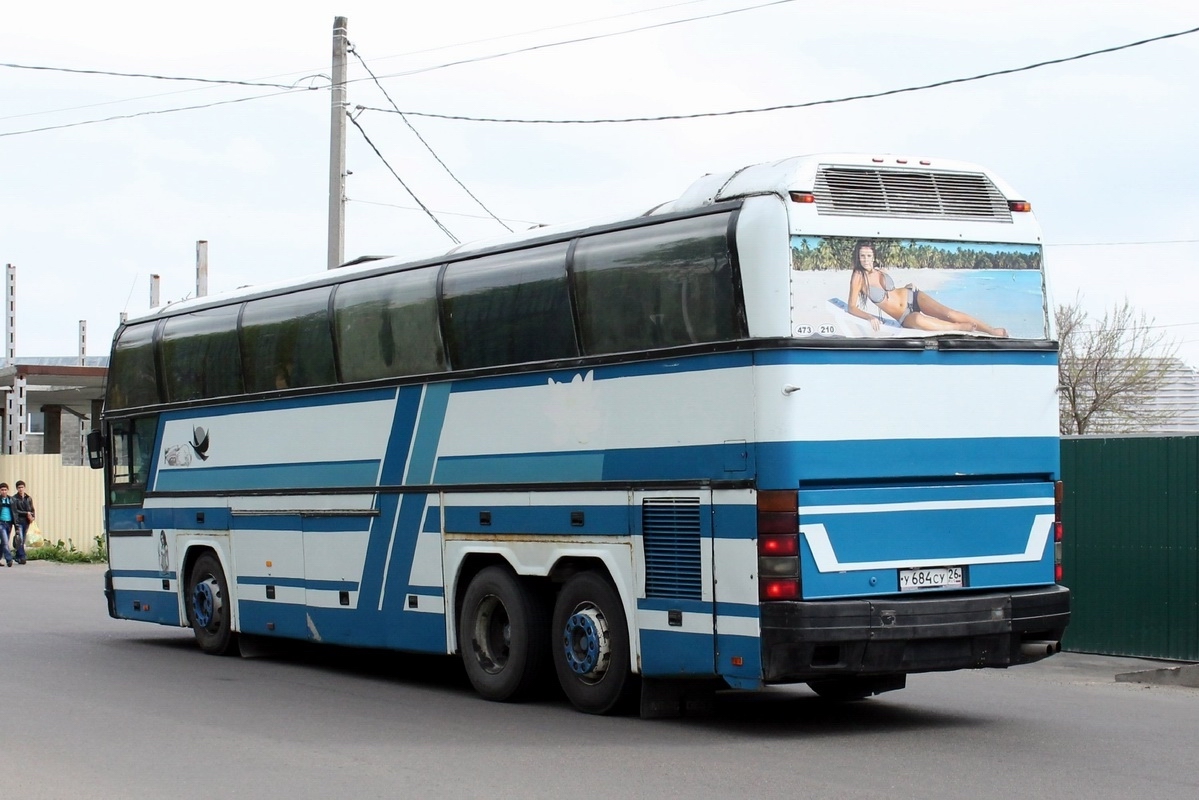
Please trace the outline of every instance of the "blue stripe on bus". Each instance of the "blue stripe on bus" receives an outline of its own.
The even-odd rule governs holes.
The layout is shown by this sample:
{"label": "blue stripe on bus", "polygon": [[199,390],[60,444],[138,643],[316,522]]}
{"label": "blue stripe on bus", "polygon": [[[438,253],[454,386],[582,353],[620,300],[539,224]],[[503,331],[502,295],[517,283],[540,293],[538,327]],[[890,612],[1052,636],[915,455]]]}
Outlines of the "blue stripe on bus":
{"label": "blue stripe on bus", "polygon": [[570,383],[577,377],[592,373],[592,380],[607,380],[634,377],[681,374],[691,372],[727,369],[750,366],[754,357],[748,352],[731,352],[729,353],[692,355],[670,359],[660,358],[621,364],[608,364],[542,372],[524,372],[509,375],[460,380],[453,384],[453,393],[542,386],[551,380],[557,383]]}
{"label": "blue stripe on bus", "polygon": [[638,610],[657,611],[664,611],[677,610],[686,613],[696,613],[711,616],[713,612],[713,603],[709,601],[703,601],[669,598],[638,598],[636,602]]}
{"label": "blue stripe on bus", "polygon": [[369,530],[372,518],[368,515],[300,515],[295,512],[288,514],[257,514],[245,516],[234,515],[232,529],[243,531],[301,531],[318,533],[331,532],[361,533]]}
{"label": "blue stripe on bus", "polygon": [[754,355],[755,365],[889,365],[919,366],[924,365],[945,365],[949,366],[968,365],[986,366],[1013,365],[1023,366],[1044,365],[1052,366],[1057,364],[1057,353],[1052,351],[1031,350],[943,350],[928,348],[896,350],[888,349],[818,349],[794,348],[756,351]]}
{"label": "blue stripe on bus", "polygon": [[430,586],[426,585],[410,584],[408,588],[409,593],[425,596],[429,596],[444,597],[445,591],[443,586]]}
{"label": "blue stripe on bus", "polygon": [[[727,680],[733,688],[748,689],[756,689],[761,687],[762,668],[761,649],[761,640],[754,636],[723,634],[718,631],[715,638],[717,657],[716,665],[718,673]],[[734,657],[741,660],[740,666],[733,663]]]}
{"label": "blue stripe on bus", "polygon": [[604,478],[604,454],[600,452],[579,453],[557,453],[444,457],[438,459],[434,482],[438,484],[504,483],[529,483],[598,481]]}
{"label": "blue stripe on bus", "polygon": [[[829,573],[819,573],[805,538],[801,538],[801,557],[802,591],[804,599],[856,598],[900,594],[898,584],[898,570],[893,568],[858,570]],[[1039,561],[964,565],[964,590],[1045,585],[1053,583],[1053,570],[1052,541],[1048,541],[1045,553]],[[920,592],[904,592],[905,598],[927,593],[943,594],[961,589],[933,589]]]}
{"label": "blue stripe on bus", "polygon": [[403,479],[404,469],[415,431],[422,391],[420,386],[407,386],[399,389],[395,411],[382,466],[377,483],[381,485],[400,485]]}
{"label": "blue stripe on bus", "polygon": [[[729,444],[715,444],[659,448],[634,448],[613,450],[441,457],[438,461],[434,483],[449,485],[473,484],[540,483],[565,484],[576,482],[635,480],[710,480],[751,478],[753,473],[752,461],[745,468],[746,460],[740,456],[747,451],[752,455],[752,448],[743,443]],[[740,468],[729,469],[734,464]]]}
{"label": "blue stripe on bus", "polygon": [[425,386],[424,396],[407,474],[407,485],[424,485],[431,482],[437,450],[444,423],[451,387],[447,382]]}
{"label": "blue stripe on bus", "polygon": [[729,602],[718,602],[716,605],[716,612],[718,616],[734,617],[755,618],[760,618],[760,609],[758,604],[731,603]]}
{"label": "blue stripe on bus", "polygon": [[378,475],[379,463],[376,459],[338,462],[309,462],[293,464],[272,464],[217,467],[193,467],[161,471],[158,475],[155,487],[157,491],[216,491],[278,489],[308,489],[338,487],[373,486]]}
{"label": "blue stripe on bus", "polygon": [[322,580],[276,576],[239,575],[236,582],[239,586],[243,585],[252,586],[279,586],[293,588],[301,588],[311,591],[358,591],[360,583],[353,581],[337,580]]}
{"label": "blue stripe on bus", "polygon": [[715,647],[713,634],[650,630],[641,629],[639,633],[641,645],[641,673],[646,676],[691,677],[714,676]]}
{"label": "blue stripe on bus", "polygon": [[[168,625],[177,626],[181,624],[178,596],[172,592],[157,590],[127,589],[114,589],[113,601],[118,618],[140,621],[145,621]],[[134,608],[136,602],[138,607]]]}
{"label": "blue stripe on bus", "polygon": [[200,417],[206,418],[293,409],[347,405],[392,400],[395,396],[395,388],[383,388],[334,392],[322,394],[270,400],[253,400],[225,405],[208,407],[198,410],[194,408],[163,412],[161,416],[163,422],[182,420],[194,420]]}
{"label": "blue stripe on bus", "polygon": [[431,503],[426,512],[425,521],[421,529],[421,533],[441,533],[441,511],[440,506]]}
{"label": "blue stripe on bus", "polygon": [[758,485],[760,489],[796,488],[797,481],[874,480],[884,474],[889,481],[906,478],[923,478],[929,475],[951,475],[959,478],[1012,474],[1057,476],[1061,446],[1057,437],[993,437],[966,439],[906,439],[839,441],[764,442],[757,444]]}
{"label": "blue stripe on bus", "polygon": [[960,509],[826,515],[800,512],[802,524],[822,523],[827,531],[831,546],[840,564],[887,561],[917,561],[1020,554],[1026,550],[1036,514],[1052,513],[1052,509],[1018,508]]}
{"label": "blue stripe on bus", "polygon": [[[445,524],[447,532],[458,533],[508,534],[515,533],[529,534],[586,535],[628,535],[630,531],[630,512],[627,504],[618,505],[562,505],[514,506],[490,505],[450,506],[445,509]],[[571,515],[576,512],[583,514],[582,525],[572,524]],[[490,513],[490,524],[482,524],[479,517],[482,510]]]}
{"label": "blue stripe on bus", "polygon": [[177,576],[176,572],[172,571],[165,572],[153,570],[112,569],[110,572],[113,578],[147,578],[157,580],[165,579],[176,580]]}
{"label": "blue stripe on bus", "polygon": [[1051,482],[1032,481],[1025,483],[990,483],[929,486],[905,486],[822,489],[800,489],[799,499],[801,514],[805,507],[833,505],[861,505],[971,500],[1051,500],[1054,496],[1054,486]]}

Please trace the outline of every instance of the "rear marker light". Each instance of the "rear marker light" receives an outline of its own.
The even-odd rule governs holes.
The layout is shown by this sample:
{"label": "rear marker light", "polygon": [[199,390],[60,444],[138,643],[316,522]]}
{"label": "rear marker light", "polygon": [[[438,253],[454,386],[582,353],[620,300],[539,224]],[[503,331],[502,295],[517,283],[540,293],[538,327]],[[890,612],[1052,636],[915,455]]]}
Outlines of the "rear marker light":
{"label": "rear marker light", "polygon": [[806,204],[815,203],[816,199],[814,194],[810,192],[790,192],[790,198],[793,202]]}
{"label": "rear marker light", "polygon": [[1008,205],[1010,210],[1014,212],[1031,212],[1031,202],[1020,200],[1011,200]]}
{"label": "rear marker light", "polygon": [[756,500],[756,527],[758,560],[759,598],[764,601],[796,600],[801,596],[800,585],[798,495],[795,490],[759,491]]}

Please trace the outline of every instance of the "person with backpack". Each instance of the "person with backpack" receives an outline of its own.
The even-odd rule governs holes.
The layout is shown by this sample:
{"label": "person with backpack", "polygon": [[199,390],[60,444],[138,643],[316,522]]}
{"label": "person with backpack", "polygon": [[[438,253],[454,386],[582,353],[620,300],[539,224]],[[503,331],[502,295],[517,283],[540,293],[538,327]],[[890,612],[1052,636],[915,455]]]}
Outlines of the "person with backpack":
{"label": "person with backpack", "polygon": [[15,518],[12,503],[13,498],[8,495],[9,488],[7,483],[0,482],[0,554],[5,562],[7,567],[11,568],[13,564],[13,554],[10,548],[10,538]]}
{"label": "person with backpack", "polygon": [[26,564],[26,554],[27,532],[35,517],[35,510],[32,497],[26,491],[26,483],[22,480],[18,480],[15,485],[16,493],[12,498],[12,510],[14,515],[13,528],[15,532],[12,549],[15,553],[16,562],[21,565]]}

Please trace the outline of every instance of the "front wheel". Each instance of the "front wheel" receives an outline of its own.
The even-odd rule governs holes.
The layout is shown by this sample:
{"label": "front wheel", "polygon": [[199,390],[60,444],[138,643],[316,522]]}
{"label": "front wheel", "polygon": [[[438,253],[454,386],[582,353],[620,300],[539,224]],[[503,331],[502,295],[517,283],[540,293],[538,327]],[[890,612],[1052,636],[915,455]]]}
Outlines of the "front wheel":
{"label": "front wheel", "polygon": [[231,611],[231,600],[225,575],[218,559],[212,553],[206,553],[198,558],[191,571],[187,592],[187,614],[198,645],[206,654],[225,655],[235,650],[236,636],[232,628]]}
{"label": "front wheel", "polygon": [[545,682],[547,671],[549,634],[546,608],[539,597],[528,589],[510,570],[496,565],[481,570],[470,582],[464,597],[459,627],[459,647],[467,674],[476,691],[486,699],[496,701],[515,700],[527,696]]}
{"label": "front wheel", "polygon": [[552,620],[554,665],[562,688],[573,705],[581,711],[596,714],[607,714],[624,710],[632,702],[636,681],[630,666],[630,641],[624,611],[617,592],[605,578],[594,572],[582,572],[571,578],[558,595]]}

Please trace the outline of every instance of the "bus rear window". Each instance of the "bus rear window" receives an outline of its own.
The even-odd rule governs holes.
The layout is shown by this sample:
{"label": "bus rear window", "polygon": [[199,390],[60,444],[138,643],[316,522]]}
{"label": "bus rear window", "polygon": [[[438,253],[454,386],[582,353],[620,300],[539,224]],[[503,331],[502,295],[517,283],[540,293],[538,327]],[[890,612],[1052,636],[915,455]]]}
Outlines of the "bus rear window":
{"label": "bus rear window", "polygon": [[1049,331],[1042,268],[1042,251],[1040,245],[905,239],[791,236],[792,335],[799,337],[826,336],[857,338],[907,337],[952,334],[998,338],[1046,339]]}

